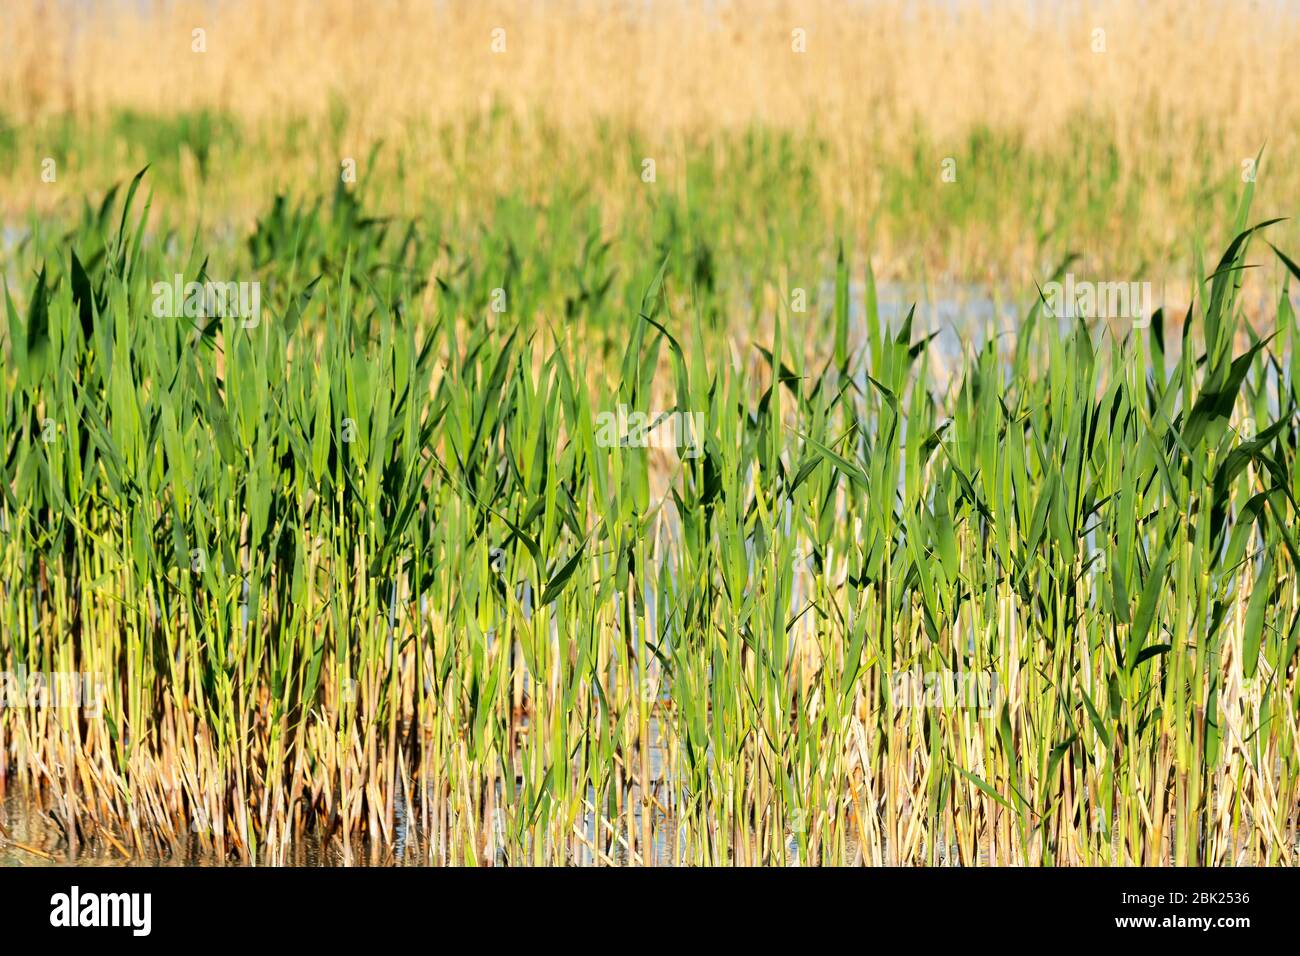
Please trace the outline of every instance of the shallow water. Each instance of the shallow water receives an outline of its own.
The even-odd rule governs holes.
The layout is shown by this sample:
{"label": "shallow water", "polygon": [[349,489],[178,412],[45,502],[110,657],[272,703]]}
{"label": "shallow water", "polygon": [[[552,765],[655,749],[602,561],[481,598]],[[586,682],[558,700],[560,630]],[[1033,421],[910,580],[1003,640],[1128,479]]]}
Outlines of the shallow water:
{"label": "shallow water", "polygon": [[[239,864],[200,846],[196,838],[186,852],[173,853],[147,847],[126,855],[101,836],[92,836],[73,853],[62,826],[48,803],[43,803],[32,794],[14,788],[0,800],[0,866],[69,866],[86,867],[109,866],[226,866]],[[340,847],[325,847],[316,833],[305,833],[296,838],[280,863],[292,866],[331,866],[380,862],[355,851],[347,858]],[[82,826],[93,831],[93,823]]]}

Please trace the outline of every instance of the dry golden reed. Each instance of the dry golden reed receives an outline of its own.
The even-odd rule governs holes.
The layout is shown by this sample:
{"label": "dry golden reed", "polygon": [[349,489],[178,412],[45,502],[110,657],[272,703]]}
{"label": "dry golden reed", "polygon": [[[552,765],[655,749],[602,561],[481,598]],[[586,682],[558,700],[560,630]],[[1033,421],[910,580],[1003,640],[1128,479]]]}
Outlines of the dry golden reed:
{"label": "dry golden reed", "polygon": [[[217,108],[254,120],[327,115],[334,97],[343,97],[362,128],[379,134],[413,118],[440,123],[497,102],[578,124],[600,117],[625,117],[656,131],[760,123],[825,129],[864,154],[895,148],[913,122],[942,140],[978,124],[1016,128],[1048,141],[1080,111],[1108,120],[1125,146],[1148,146],[1153,133],[1213,131],[1248,155],[1267,139],[1279,150],[1295,142],[1297,105],[1288,92],[1288,65],[1300,57],[1300,20],[1281,3],[1164,2],[1087,4],[852,2],[635,3],[388,0],[301,0],[157,3],[138,16],[135,4],[105,4],[91,11],[38,0],[10,0],[0,71],[4,108],[26,118],[53,111],[88,113],[123,107],[162,112]],[[193,30],[204,30],[204,52],[196,54]]]}

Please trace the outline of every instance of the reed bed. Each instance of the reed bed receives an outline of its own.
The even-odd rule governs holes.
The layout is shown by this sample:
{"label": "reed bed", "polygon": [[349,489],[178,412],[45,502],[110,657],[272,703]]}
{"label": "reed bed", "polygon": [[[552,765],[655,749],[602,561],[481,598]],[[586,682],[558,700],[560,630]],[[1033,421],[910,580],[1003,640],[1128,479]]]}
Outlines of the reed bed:
{"label": "reed bed", "polygon": [[[1135,329],[1047,315],[1034,295],[1013,335],[971,329],[959,354],[943,356],[918,322],[884,322],[870,265],[848,253],[802,309],[788,281],[760,280],[780,305],[737,335],[727,291],[692,254],[691,223],[673,219],[635,267],[620,266],[594,218],[504,204],[468,255],[454,235],[365,213],[364,197],[341,185],[326,203],[275,202],[236,250],[211,255],[190,230],[150,233],[138,177],[61,229],[38,229],[15,253],[22,281],[7,282],[0,334],[0,660],[8,673],[89,675],[97,706],[17,706],[0,711],[0,784],[41,794],[68,850],[107,844],[117,853],[286,863],[304,833],[354,858],[482,865],[579,864],[1295,864],[1300,823],[1300,583],[1297,547],[1300,327],[1288,294],[1300,271],[1249,213],[1252,188],[1219,231],[1224,254],[1197,270],[1191,309]],[[159,315],[159,286],[212,276],[259,282],[260,315]],[[1239,289],[1248,265],[1279,276],[1267,335],[1243,319]]]}
{"label": "reed bed", "polygon": [[[1101,108],[1131,136],[1154,140],[1155,125],[1192,135],[1201,124],[1256,144],[1269,130],[1282,131],[1293,112],[1285,68],[1300,44],[1300,23],[1289,3],[1271,2],[1036,3],[1005,0],[930,5],[896,0],[868,3],[834,0],[695,3],[678,0],[642,4],[611,0],[565,0],[536,4],[515,0],[423,2],[419,0],[237,0],[219,5],[195,0],[165,0],[146,6],[128,1],[93,5],[43,0],[18,0],[8,5],[0,88],[24,118],[51,112],[93,113],[125,107],[164,114],[210,108],[277,122],[293,115],[325,116],[349,99],[353,116],[381,135],[408,117],[469,115],[498,100],[526,115],[542,105],[575,126],[610,116],[632,116],[649,128],[782,125],[802,130],[813,117],[847,140],[866,136],[890,123],[901,129],[919,121],[940,137],[981,125],[1018,125],[1047,140],[1079,112]],[[1215,70],[1204,69],[1208,46],[1215,50]]]}

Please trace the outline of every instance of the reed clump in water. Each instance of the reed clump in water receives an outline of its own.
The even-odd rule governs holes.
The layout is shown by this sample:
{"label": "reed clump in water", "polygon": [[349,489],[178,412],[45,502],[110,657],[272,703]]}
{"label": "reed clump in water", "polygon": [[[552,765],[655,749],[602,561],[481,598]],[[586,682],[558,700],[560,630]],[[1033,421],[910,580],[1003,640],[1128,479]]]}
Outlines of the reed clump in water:
{"label": "reed clump in water", "polygon": [[[881,323],[869,271],[861,320],[854,320],[847,264],[806,312],[778,309],[767,332],[733,335],[722,285],[707,284],[677,232],[634,272],[616,273],[576,221],[528,244],[530,212],[504,207],[474,254],[370,216],[341,187],[331,207],[278,202],[241,249],[210,255],[144,232],[135,181],[65,233],[37,235],[19,251],[25,282],[5,295],[0,384],[0,660],[8,673],[91,674],[96,706],[10,706],[0,713],[0,762],[14,782],[41,788],[71,847],[112,838],[126,855],[206,849],[231,858],[284,861],[301,832],[348,849],[365,843],[436,863],[1295,864],[1300,780],[1297,408],[1300,327],[1283,286],[1267,338],[1242,321],[1237,292],[1247,254],[1265,250],[1242,202],[1222,261],[1204,272],[1180,341],[1161,315],[1134,331],[1045,316],[1035,302],[1014,336],[974,342],[941,377],[921,330]],[[221,261],[232,279],[260,283],[260,314],[159,303],[158,283],[211,281]],[[620,405],[655,429],[666,414],[691,424],[667,442],[637,430]]]}

